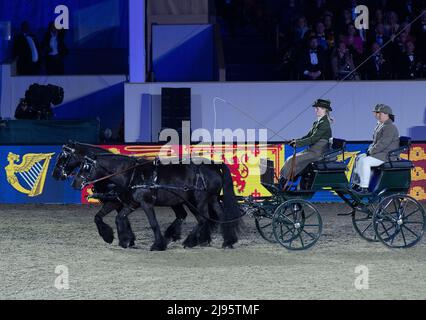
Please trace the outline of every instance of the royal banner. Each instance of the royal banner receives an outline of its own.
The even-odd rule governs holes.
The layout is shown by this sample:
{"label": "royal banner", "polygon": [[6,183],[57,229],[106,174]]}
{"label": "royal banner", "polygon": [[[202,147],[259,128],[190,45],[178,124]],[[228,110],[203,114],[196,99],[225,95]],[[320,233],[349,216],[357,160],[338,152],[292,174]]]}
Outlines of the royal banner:
{"label": "royal banner", "polygon": [[[88,187],[83,192],[71,189],[71,181],[56,181],[50,176],[62,146],[0,146],[0,203],[16,204],[31,203],[64,204],[97,203],[88,199],[92,191]],[[225,162],[228,166],[234,181],[235,193],[239,196],[270,196],[260,183],[259,160],[266,157],[274,162],[275,176],[277,181],[285,159],[293,154],[293,148],[280,144],[257,146],[252,145],[242,146],[217,147],[195,146],[188,147],[182,146],[165,147],[154,145],[150,145],[102,146],[113,153],[143,157],[154,158],[160,155],[180,156],[185,155],[200,156],[217,161]],[[410,152],[410,158],[415,167],[412,171],[412,186],[409,194],[418,200],[426,201],[426,144],[414,144]],[[348,164],[348,181],[352,173],[356,156],[366,151],[368,144],[351,143],[347,147],[345,154],[340,157]],[[317,193],[313,200],[315,202],[334,202],[341,201],[333,192],[326,191]],[[402,157],[408,159],[408,153]]]}
{"label": "royal banner", "polygon": [[[284,159],[284,145],[279,144],[275,145],[255,145],[239,146],[235,145],[229,146],[205,146],[201,145],[195,146],[172,146],[168,147],[154,146],[101,146],[104,148],[116,154],[130,155],[140,157],[154,158],[161,155],[186,157],[201,157],[219,163],[226,163],[230,170],[234,183],[235,192],[237,196],[269,196],[268,191],[261,185],[259,167],[261,158],[267,158],[273,161],[275,166],[275,176],[278,180],[280,168],[282,167]],[[90,187],[83,190],[81,199],[82,203],[97,203],[97,201],[89,198],[92,192]]]}
{"label": "royal banner", "polygon": [[[426,144],[416,144],[411,148],[409,156],[415,167],[412,171],[412,182],[410,191],[410,195],[416,199],[420,201],[426,201]],[[408,154],[404,156],[408,159]]]}

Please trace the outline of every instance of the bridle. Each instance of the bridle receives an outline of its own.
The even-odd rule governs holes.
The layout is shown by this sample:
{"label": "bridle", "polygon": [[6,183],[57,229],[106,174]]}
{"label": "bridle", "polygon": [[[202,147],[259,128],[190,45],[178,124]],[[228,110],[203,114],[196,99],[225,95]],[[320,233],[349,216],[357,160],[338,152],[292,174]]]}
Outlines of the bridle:
{"label": "bridle", "polygon": [[[154,162],[151,160],[146,160],[142,162],[135,159],[135,161],[137,164],[130,167],[121,171],[109,174],[109,170],[100,164],[95,160],[89,157],[85,156],[84,160],[81,165],[79,170],[74,180],[78,177],[82,181],[81,185],[81,189],[84,189],[86,187],[122,174],[133,170],[131,178],[129,183],[129,187],[131,185],[134,178],[136,169],[143,166],[148,164],[152,164]],[[91,178],[94,174],[95,168],[100,168],[107,173],[107,175],[97,179],[91,181]],[[88,173],[83,175],[83,171]],[[156,161],[155,159],[154,164],[155,166]]]}
{"label": "bridle", "polygon": [[[73,175],[72,174],[68,174],[65,169],[67,168],[71,160],[73,155],[75,155],[76,150],[71,148],[67,146],[63,146],[62,150],[58,157],[56,164],[57,167],[60,171],[61,178],[62,177],[66,179]],[[60,165],[58,165],[58,163],[61,158],[65,158],[64,162]]]}
{"label": "bridle", "polygon": [[[73,184],[75,182],[77,178],[80,178],[82,182],[81,183],[81,189],[85,188],[88,184],[89,185],[94,183],[90,183],[89,179],[94,173],[94,171],[96,167],[97,161],[89,157],[85,156],[84,161],[81,163],[79,171],[78,171],[73,180]],[[83,172],[86,172],[87,170],[88,172],[83,174]]]}

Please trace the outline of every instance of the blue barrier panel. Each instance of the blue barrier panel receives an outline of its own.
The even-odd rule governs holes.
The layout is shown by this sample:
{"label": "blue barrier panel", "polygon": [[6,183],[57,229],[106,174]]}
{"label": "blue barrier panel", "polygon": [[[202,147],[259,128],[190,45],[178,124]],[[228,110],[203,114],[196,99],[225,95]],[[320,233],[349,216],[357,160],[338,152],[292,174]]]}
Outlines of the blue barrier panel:
{"label": "blue barrier panel", "polygon": [[81,203],[81,192],[72,189],[69,181],[59,182],[53,179],[51,175],[55,164],[56,158],[61,149],[61,146],[0,146],[0,203],[13,204],[38,203],[57,204],[77,204]]}

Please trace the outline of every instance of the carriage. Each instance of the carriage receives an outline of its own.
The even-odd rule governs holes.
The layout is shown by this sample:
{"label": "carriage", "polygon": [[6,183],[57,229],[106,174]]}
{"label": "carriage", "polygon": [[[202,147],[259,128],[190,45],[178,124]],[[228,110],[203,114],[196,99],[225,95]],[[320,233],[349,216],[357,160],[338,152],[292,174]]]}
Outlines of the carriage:
{"label": "carriage", "polygon": [[307,249],[315,245],[321,236],[323,224],[320,212],[314,204],[310,201],[317,192],[327,190],[333,192],[338,196],[352,209],[350,213],[339,214],[343,216],[351,216],[355,231],[364,239],[370,242],[381,242],[385,245],[392,248],[408,248],[417,244],[422,238],[426,225],[426,216],[422,205],[413,198],[407,195],[411,184],[411,172],[413,165],[408,156],[408,160],[399,159],[401,154],[410,150],[411,139],[406,137],[400,137],[400,148],[389,152],[387,162],[378,167],[374,168],[368,194],[360,194],[351,188],[352,176],[349,182],[347,176],[347,164],[343,161],[337,161],[339,155],[344,156],[346,141],[339,139],[333,139],[330,150],[325,154],[321,160],[310,164],[297,178],[291,187],[283,191],[279,185],[274,183],[274,166],[272,161],[268,160],[260,165],[266,166],[261,177],[261,184],[273,195],[269,197],[256,198],[250,197],[244,199],[243,210],[255,218],[256,227],[262,237],[269,242],[278,243],[290,250],[302,250]]}

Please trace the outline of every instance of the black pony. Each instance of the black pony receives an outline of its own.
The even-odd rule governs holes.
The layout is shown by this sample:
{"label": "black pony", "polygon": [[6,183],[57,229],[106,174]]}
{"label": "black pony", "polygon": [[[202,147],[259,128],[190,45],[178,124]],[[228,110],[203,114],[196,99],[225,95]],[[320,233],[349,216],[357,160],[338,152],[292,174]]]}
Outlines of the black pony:
{"label": "black pony", "polygon": [[[101,201],[103,206],[95,216],[94,220],[98,230],[99,234],[105,242],[112,244],[114,237],[114,233],[112,228],[102,220],[103,218],[116,209],[117,215],[123,208],[123,201],[125,202],[130,198],[125,196],[120,196],[119,191],[116,186],[106,181],[101,181],[94,184],[94,193],[93,197]],[[74,142],[70,142],[63,147],[61,152],[58,156],[52,174],[54,179],[63,181],[72,176],[74,171],[80,167],[86,155],[91,154],[105,154],[110,152],[100,147],[91,145]],[[172,206],[172,208],[176,215],[176,219],[165,232],[165,237],[167,242],[181,240],[181,228],[183,221],[187,218],[187,213],[182,205]],[[122,222],[126,225],[130,239],[129,244],[130,247],[134,246],[135,237],[132,231],[130,223],[126,216]],[[130,201],[126,205],[128,206],[137,207],[137,204]]]}
{"label": "black pony", "polygon": [[[125,195],[130,195],[132,201],[137,202],[146,214],[155,237],[151,250],[166,250],[167,243],[162,235],[158,222],[155,215],[154,206],[173,206],[185,204],[197,218],[198,223],[183,243],[184,247],[193,247],[199,245],[205,245],[211,243],[212,220],[207,217],[209,205],[219,218],[224,241],[223,248],[231,248],[238,240],[237,235],[240,213],[237,201],[234,192],[232,178],[228,167],[224,164],[217,165],[213,164],[176,164],[164,165],[157,161],[151,161],[144,158],[135,159],[119,155],[106,154],[102,155],[97,154],[86,158],[74,180],[72,185],[75,189],[80,189],[96,180],[103,179],[113,184],[123,192],[128,191]],[[131,238],[131,234],[125,221],[134,210],[131,206],[124,206],[117,217],[116,222],[121,247],[128,247]],[[223,188],[223,209],[219,201],[220,194]]]}

